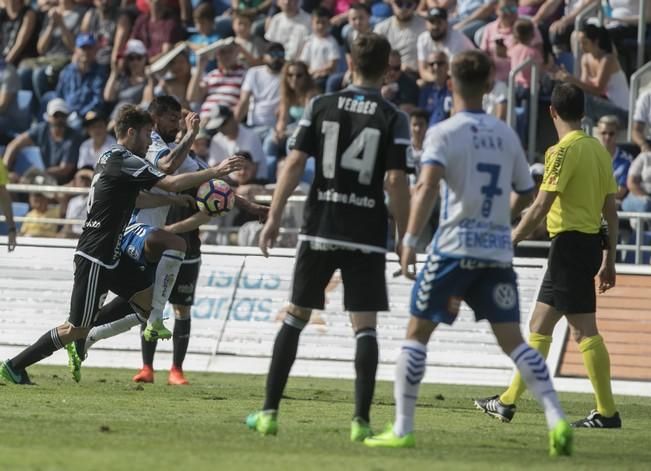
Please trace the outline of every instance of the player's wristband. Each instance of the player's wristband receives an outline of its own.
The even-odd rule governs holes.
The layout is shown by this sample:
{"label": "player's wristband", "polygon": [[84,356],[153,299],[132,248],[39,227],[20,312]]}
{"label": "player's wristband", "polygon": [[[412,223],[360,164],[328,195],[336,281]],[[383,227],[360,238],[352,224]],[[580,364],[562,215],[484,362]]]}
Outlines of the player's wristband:
{"label": "player's wristband", "polygon": [[415,248],[417,244],[418,240],[418,237],[414,236],[415,235],[409,233],[405,233],[402,240],[402,244],[404,247]]}

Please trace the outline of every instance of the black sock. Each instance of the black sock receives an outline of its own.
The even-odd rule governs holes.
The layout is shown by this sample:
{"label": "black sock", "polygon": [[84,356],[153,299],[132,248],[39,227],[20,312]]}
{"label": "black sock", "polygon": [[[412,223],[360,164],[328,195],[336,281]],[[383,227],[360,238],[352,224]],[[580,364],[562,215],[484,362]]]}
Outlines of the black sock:
{"label": "black sock", "polygon": [[188,347],[191,327],[191,318],[185,319],[175,319],[173,334],[173,365],[181,370],[185,358]]}
{"label": "black sock", "polygon": [[102,307],[98,313],[97,318],[93,325],[94,326],[103,325],[121,319],[130,314],[135,312],[135,311],[128,301],[120,297],[117,297]]}
{"label": "black sock", "polygon": [[63,347],[56,328],[54,328],[43,335],[34,343],[10,360],[12,368],[18,371],[23,370],[28,367],[51,355],[54,351],[61,349]]}
{"label": "black sock", "polygon": [[376,330],[372,328],[359,330],[356,334],[356,344],[355,367],[356,372],[355,391],[355,416],[370,422],[370,409],[374,393],[378,360],[378,347],[376,335]]}
{"label": "black sock", "polygon": [[156,340],[152,341],[153,342],[146,341],[142,335],[142,331],[146,328],[146,324],[143,324],[141,328],[141,349],[142,353],[143,365],[147,365],[153,367],[153,363],[155,352],[156,352],[157,342]]}
{"label": "black sock", "polygon": [[292,366],[295,360],[297,351],[300,334],[306,323],[288,313],[277,335],[274,346],[273,354],[266,384],[266,395],[263,410],[277,410]]}

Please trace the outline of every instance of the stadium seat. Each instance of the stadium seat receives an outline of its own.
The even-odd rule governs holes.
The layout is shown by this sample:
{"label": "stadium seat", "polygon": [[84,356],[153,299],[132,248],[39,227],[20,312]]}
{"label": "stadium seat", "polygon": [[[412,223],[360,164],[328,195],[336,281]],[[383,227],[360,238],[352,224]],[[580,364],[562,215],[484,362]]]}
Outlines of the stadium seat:
{"label": "stadium seat", "polygon": [[19,90],[14,101],[0,118],[0,125],[6,135],[12,138],[29,129],[32,119],[33,92],[26,90]]}
{"label": "stadium seat", "polygon": [[[25,216],[29,210],[29,204],[24,202],[13,202],[12,205],[13,216],[18,217]],[[0,235],[6,236],[8,232],[6,223],[4,221],[0,223]],[[16,230],[20,231],[21,222],[16,222]]]}
{"label": "stadium seat", "polygon": [[29,146],[21,149],[18,153],[14,167],[14,171],[19,175],[23,175],[28,170],[33,167],[40,169],[45,169],[39,147],[35,146]]}

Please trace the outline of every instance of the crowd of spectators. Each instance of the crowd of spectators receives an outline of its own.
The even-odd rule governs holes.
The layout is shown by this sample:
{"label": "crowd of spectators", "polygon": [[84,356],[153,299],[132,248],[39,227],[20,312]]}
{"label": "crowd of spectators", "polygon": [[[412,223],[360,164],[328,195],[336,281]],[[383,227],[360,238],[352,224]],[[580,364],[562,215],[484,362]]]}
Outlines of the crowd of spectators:
{"label": "crowd of spectators", "polygon": [[[639,0],[311,0],[0,0],[0,144],[11,182],[51,182],[61,185],[88,186],[98,156],[116,142],[112,134],[114,113],[124,104],[146,106],[157,95],[172,95],[187,109],[201,113],[203,127],[193,149],[211,165],[234,153],[245,150],[252,164],[233,180],[238,192],[249,195],[269,193],[287,151],[287,139],[297,124],[308,101],[318,93],[337,91],[350,83],[350,47],[357,34],[374,31],[387,37],[393,49],[381,95],[411,116],[414,163],[416,167],[426,129],[450,116],[453,106],[448,77],[450,62],[458,52],[477,47],[487,52],[495,62],[495,87],[484,99],[484,110],[506,120],[507,82],[511,70],[531,59],[539,68],[543,98],[557,80],[575,83],[587,93],[587,115],[601,140],[613,156],[613,168],[620,187],[619,197],[625,210],[646,211],[651,207],[651,149],[647,141],[651,115],[651,94],[642,94],[634,110],[628,110],[629,80],[634,68],[634,50],[639,12]],[[82,215],[81,199],[36,195],[28,200],[32,214]],[[531,69],[524,69],[515,78],[517,103],[526,108],[532,83]],[[616,144],[630,113],[634,113],[634,145],[621,149]],[[598,25],[596,15],[574,31],[576,16],[589,9],[605,5],[605,20]],[[73,237],[80,228],[70,224],[54,232]],[[302,183],[309,184],[315,169],[309,164]],[[581,52],[579,64],[572,63],[576,47]]]}

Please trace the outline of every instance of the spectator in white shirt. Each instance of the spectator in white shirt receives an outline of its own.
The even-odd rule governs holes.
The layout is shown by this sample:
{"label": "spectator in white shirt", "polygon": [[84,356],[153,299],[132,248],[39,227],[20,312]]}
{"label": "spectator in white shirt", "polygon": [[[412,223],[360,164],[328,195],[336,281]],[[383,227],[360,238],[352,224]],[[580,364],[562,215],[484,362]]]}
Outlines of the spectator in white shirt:
{"label": "spectator in white shirt", "polygon": [[97,162],[100,156],[116,144],[115,138],[107,133],[107,121],[105,117],[94,111],[90,111],[84,116],[83,125],[90,137],[82,143],[79,149],[79,158],[77,164],[77,168],[95,168]]}
{"label": "spectator in white shirt", "polygon": [[448,14],[445,9],[434,7],[429,10],[427,16],[427,26],[428,30],[420,34],[417,41],[417,47],[418,69],[420,77],[426,82],[434,82],[434,77],[430,67],[428,67],[428,59],[433,52],[441,50],[446,53],[450,61],[453,59],[454,55],[469,49],[474,49],[474,44],[464,34],[451,28],[448,23]]}
{"label": "spectator in white shirt", "polygon": [[651,127],[651,91],[650,90],[638,97],[635,106],[633,122],[632,137],[633,142],[639,146],[643,152],[651,152],[651,145],[649,141],[649,136],[648,132]]}
{"label": "spectator in white shirt", "polygon": [[277,42],[284,45],[287,60],[296,60],[300,51],[301,47],[310,33],[310,16],[304,11],[299,8],[299,0],[278,0],[278,6],[281,11],[272,17],[268,23],[265,35],[266,40],[272,42]]}
{"label": "spectator in white shirt", "polygon": [[417,49],[416,45],[418,37],[427,30],[426,21],[415,13],[418,4],[418,0],[391,0],[391,4],[394,15],[376,25],[374,29],[374,32],[385,36],[391,45],[392,49],[396,50],[400,53],[402,66],[404,71],[411,71],[415,76],[418,72]]}
{"label": "spectator in white shirt", "polygon": [[263,57],[265,65],[258,66],[250,68],[247,72],[242,85],[240,101],[235,111],[235,117],[239,123],[247,116],[247,126],[253,128],[262,139],[275,126],[280,99],[280,75],[285,62],[285,52],[283,46],[278,43],[269,43]]}
{"label": "spectator in white shirt", "polygon": [[324,90],[326,80],[336,69],[340,54],[339,47],[335,39],[330,33],[330,12],[324,8],[319,7],[312,11],[312,26],[313,34],[309,36],[301,52],[300,60],[308,65],[309,72],[320,90]]}
{"label": "spectator in white shirt", "polygon": [[256,166],[256,178],[263,179],[267,177],[267,165],[266,158],[263,152],[260,139],[255,132],[247,128],[238,122],[229,108],[219,104],[210,114],[205,129],[211,133],[216,133],[211,140],[208,164],[213,166],[226,159],[241,150],[249,152]]}

